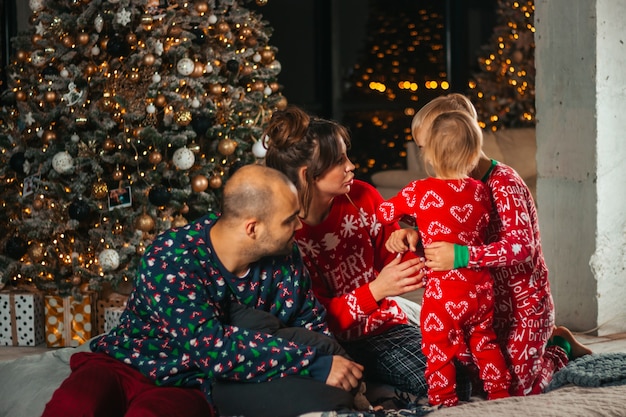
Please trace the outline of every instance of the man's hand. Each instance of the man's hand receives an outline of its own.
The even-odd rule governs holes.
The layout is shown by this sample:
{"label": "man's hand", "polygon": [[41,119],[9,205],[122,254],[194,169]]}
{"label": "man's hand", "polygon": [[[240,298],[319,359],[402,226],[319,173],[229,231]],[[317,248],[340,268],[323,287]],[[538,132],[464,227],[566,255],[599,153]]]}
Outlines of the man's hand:
{"label": "man's hand", "polygon": [[426,266],[433,271],[445,271],[454,269],[455,253],[454,244],[447,242],[434,242],[424,248],[426,260]]}
{"label": "man's hand", "polygon": [[364,367],[361,365],[342,356],[334,355],[332,358],[332,363],[329,375],[326,381],[326,384],[332,386],[340,388],[349,391],[358,387],[361,379],[362,379]]}
{"label": "man's hand", "polygon": [[382,269],[375,280],[369,283],[369,288],[372,295],[377,302],[387,297],[401,295],[418,289],[424,287],[424,271],[421,269],[425,266],[422,258],[414,258],[401,262],[401,255],[400,253]]}
{"label": "man's hand", "polygon": [[385,244],[387,250],[391,252],[402,253],[406,252],[408,250],[415,252],[417,249],[417,244],[419,241],[419,236],[418,231],[410,228],[403,228],[393,232],[388,239]]}

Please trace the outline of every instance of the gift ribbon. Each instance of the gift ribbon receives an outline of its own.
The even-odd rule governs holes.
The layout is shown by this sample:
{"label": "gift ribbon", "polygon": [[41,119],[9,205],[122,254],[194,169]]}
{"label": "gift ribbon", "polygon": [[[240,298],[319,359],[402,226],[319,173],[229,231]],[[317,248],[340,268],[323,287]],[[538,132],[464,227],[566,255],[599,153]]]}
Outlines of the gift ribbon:
{"label": "gift ribbon", "polygon": [[71,304],[72,297],[61,297],[63,301],[63,316],[64,314],[63,323],[62,346],[69,346],[69,342],[72,337],[72,315],[71,308],[72,302]]}
{"label": "gift ribbon", "polygon": [[18,342],[17,337],[18,339],[17,330],[16,313],[14,297],[14,293],[11,292],[9,295],[10,313],[10,317],[12,325],[11,326],[11,334],[13,346],[14,346],[18,345]]}

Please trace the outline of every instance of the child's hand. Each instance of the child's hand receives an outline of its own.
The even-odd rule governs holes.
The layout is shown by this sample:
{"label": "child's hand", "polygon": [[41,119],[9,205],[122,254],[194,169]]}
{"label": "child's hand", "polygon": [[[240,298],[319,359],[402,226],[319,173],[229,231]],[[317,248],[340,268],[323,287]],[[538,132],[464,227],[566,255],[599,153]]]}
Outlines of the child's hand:
{"label": "child's hand", "polygon": [[434,242],[424,248],[424,252],[426,259],[426,266],[433,271],[443,271],[450,270],[454,268],[455,257],[454,244],[446,242]]}
{"label": "child's hand", "polygon": [[417,244],[419,241],[419,235],[417,230],[409,228],[403,228],[393,232],[388,239],[385,244],[386,249],[391,252],[402,253],[406,252],[408,250],[415,252],[417,249]]}

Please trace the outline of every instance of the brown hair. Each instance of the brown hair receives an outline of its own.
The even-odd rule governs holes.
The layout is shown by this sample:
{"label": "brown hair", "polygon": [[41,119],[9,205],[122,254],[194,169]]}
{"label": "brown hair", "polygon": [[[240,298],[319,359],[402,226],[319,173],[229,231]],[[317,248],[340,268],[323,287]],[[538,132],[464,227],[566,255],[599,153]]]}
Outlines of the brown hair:
{"label": "brown hair", "polygon": [[462,178],[468,175],[477,165],[482,150],[482,132],[476,120],[465,111],[448,111],[435,117],[430,127],[430,134],[426,136],[422,153],[425,162],[431,165],[437,177],[452,178]]}
{"label": "brown hair", "polygon": [[[290,106],[284,110],[275,112],[272,117],[265,131],[268,149],[265,158],[266,166],[277,169],[285,174],[297,187],[301,206],[306,218],[312,198],[312,188],[314,180],[342,161],[343,152],[341,140],[348,149],[350,145],[350,138],[347,129],[336,122],[311,116],[301,109],[294,106]],[[299,172],[302,167],[306,167],[306,177],[303,183],[299,177]]]}

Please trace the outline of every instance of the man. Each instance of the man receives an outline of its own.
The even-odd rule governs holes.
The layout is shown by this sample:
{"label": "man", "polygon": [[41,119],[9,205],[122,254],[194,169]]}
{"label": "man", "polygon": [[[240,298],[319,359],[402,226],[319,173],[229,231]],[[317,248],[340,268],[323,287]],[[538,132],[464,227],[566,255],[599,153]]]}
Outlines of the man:
{"label": "man", "polygon": [[[282,173],[260,165],[247,165],[236,171],[224,187],[222,215],[210,214],[182,228],[169,230],[160,235],[142,258],[132,294],[118,327],[93,341],[90,348],[95,352],[74,354],[71,359],[72,373],[56,392],[44,411],[43,417],[76,415],[197,417],[210,415],[283,416],[351,407],[353,398],[349,391],[357,387],[362,376],[363,367],[341,356],[324,353],[315,348],[265,333],[232,325],[228,313],[234,304],[271,313],[287,326],[305,328],[314,333],[328,335],[324,309],[313,296],[308,275],[294,241],[294,233],[301,225],[298,215],[300,209],[296,189]],[[84,414],[85,410],[94,410],[94,414]],[[283,401],[295,397],[299,401]]]}

